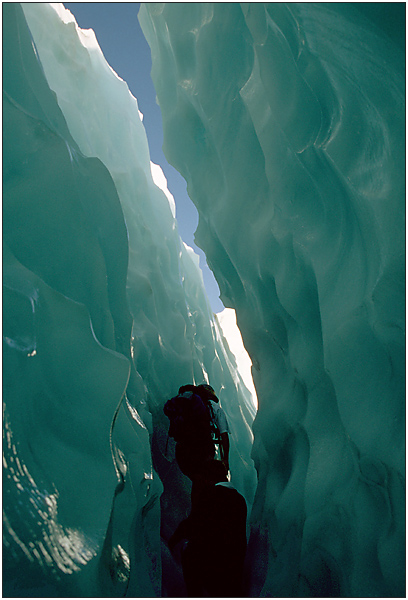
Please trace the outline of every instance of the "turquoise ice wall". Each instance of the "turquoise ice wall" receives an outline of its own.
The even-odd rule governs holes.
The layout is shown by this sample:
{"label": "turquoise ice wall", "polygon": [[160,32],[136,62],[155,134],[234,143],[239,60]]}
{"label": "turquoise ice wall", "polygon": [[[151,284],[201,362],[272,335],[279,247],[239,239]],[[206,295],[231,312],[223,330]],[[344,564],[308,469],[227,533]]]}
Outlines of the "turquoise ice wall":
{"label": "turquoise ice wall", "polygon": [[266,596],[392,596],[404,593],[405,571],[404,538],[405,435],[404,284],[405,141],[404,55],[399,47],[377,27],[387,23],[387,4],[379,6],[385,18],[375,26],[353,5],[317,3],[156,3],[143,5],[138,16],[152,52],[152,75],[163,117],[166,157],[188,181],[188,191],[200,214],[196,236],[219,283],[223,303],[236,309],[238,323],[253,364],[253,375],[259,401],[253,453],[259,480],[252,516],[252,594]]}
{"label": "turquoise ice wall", "polygon": [[180,240],[172,207],[163,192],[153,184],[146,136],[135,99],[105,61],[93,35],[81,33],[62,8],[63,20],[50,4],[5,4],[3,8],[3,107],[4,187],[3,192],[4,263],[3,381],[4,411],[4,594],[17,597],[96,597],[177,595],[183,578],[165,543],[189,508],[189,486],[176,466],[172,441],[166,442],[168,425],[161,408],[183,383],[210,380],[229,419],[232,435],[231,461],[234,483],[252,504],[256,475],[251,458],[253,409],[222,333],[210,310],[196,256]]}
{"label": "turquoise ice wall", "polygon": [[151,180],[147,140],[134,98],[107,65],[92,35],[79,32],[73,20],[46,4],[3,4],[3,120],[4,128],[3,249],[4,541],[4,594],[12,596],[178,596],[182,588],[180,567],[168,553],[167,539],[188,509],[188,486],[176,468],[172,443],[167,447],[162,404],[183,382],[208,379],[215,388],[232,426],[232,481],[245,495],[251,510],[247,581],[251,596],[404,596],[405,545],[404,280],[404,56],[358,12],[337,4],[187,3],[142,5],[140,20],[152,50],[154,80],[163,117],[167,157],[187,180],[189,193],[200,214],[197,236],[219,283],[224,303],[235,308],[245,344],[252,358],[260,409],[254,422],[253,466],[251,407],[227,347],[209,309],[195,257],[180,241],[171,205]]}

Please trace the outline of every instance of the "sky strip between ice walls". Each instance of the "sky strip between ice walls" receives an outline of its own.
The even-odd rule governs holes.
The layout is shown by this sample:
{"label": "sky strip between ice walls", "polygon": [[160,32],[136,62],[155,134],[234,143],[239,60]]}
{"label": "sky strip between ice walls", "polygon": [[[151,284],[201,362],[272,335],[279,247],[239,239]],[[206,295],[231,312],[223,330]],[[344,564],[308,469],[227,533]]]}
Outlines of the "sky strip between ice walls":
{"label": "sky strip between ice walls", "polygon": [[166,541],[189,508],[189,486],[176,467],[172,442],[167,443],[168,423],[162,412],[163,403],[185,382],[211,381],[231,424],[231,465],[233,483],[252,504],[257,476],[250,458],[254,410],[230,352],[208,305],[196,256],[180,241],[171,203],[152,180],[147,141],[136,101],[105,61],[92,33],[82,33],[61,5],[5,3],[3,7],[3,136],[4,158],[3,209],[3,307],[4,475],[4,593],[9,596],[70,597],[127,596],[134,597],[170,595],[183,579],[167,550]]}
{"label": "sky strip between ice walls", "polygon": [[149,3],[142,5],[138,18],[152,51],[152,76],[163,118],[165,153],[168,161],[184,176],[200,217],[196,239],[217,279],[224,304],[235,309],[245,345],[251,357],[259,408],[254,424],[254,457],[259,480],[252,516],[252,596],[404,596],[405,574],[404,529],[405,384],[404,380],[405,278],[404,217],[405,211],[404,56],[394,44],[349,4],[301,3]]}

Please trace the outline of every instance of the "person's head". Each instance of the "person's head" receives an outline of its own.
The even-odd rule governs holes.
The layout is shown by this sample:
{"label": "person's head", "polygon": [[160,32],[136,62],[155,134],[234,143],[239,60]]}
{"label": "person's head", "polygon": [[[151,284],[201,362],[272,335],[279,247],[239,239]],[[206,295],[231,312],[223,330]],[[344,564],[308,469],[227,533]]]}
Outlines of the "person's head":
{"label": "person's head", "polygon": [[215,485],[216,483],[223,482],[227,482],[228,478],[226,469],[224,465],[220,460],[212,459],[205,462],[200,471],[199,475],[206,483]]}
{"label": "person's head", "polygon": [[188,384],[181,386],[178,391],[179,394],[182,394],[188,391],[195,392],[196,390],[196,386],[192,384]]}
{"label": "person's head", "polygon": [[200,394],[202,396],[207,399],[209,399],[213,401],[218,403],[218,399],[213,388],[208,384],[204,383],[197,386],[197,390]]}

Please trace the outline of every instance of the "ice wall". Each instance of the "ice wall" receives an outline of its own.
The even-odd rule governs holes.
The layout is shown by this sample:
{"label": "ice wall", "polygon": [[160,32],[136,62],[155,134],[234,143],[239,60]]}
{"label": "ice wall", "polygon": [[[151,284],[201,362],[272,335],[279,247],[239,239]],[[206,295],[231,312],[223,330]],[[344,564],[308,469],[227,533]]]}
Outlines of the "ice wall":
{"label": "ice wall", "polygon": [[105,62],[92,31],[82,32],[62,5],[6,3],[3,7],[3,120],[4,177],[3,200],[4,267],[3,376],[4,414],[4,547],[3,594],[14,597],[180,596],[180,569],[167,552],[166,541],[188,509],[190,492],[176,465],[171,440],[166,448],[168,423],[161,411],[165,401],[185,382],[209,380],[218,393],[232,430],[231,466],[234,483],[252,504],[256,478],[251,458],[253,408],[218,325],[210,310],[196,256],[179,239],[173,206],[153,182],[146,137],[137,106],[126,85]]}
{"label": "ice wall", "polygon": [[251,358],[260,408],[254,423],[254,458],[260,479],[251,518],[252,596],[404,596],[404,437],[405,433],[404,400],[404,56],[383,36],[347,5],[318,3],[151,3],[143,5],[138,16],[152,52],[152,74],[164,122],[164,145],[167,158],[188,181],[188,192],[201,214],[196,236],[216,277],[224,304],[235,309],[244,342]]}

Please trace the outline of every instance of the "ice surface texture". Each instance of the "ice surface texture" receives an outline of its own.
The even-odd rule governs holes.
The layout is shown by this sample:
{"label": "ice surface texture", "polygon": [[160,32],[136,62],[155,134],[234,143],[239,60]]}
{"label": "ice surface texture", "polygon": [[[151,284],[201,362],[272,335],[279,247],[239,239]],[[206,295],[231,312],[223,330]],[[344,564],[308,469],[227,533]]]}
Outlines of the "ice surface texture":
{"label": "ice surface texture", "polygon": [[181,575],[169,556],[165,542],[188,510],[188,487],[175,464],[172,444],[165,445],[168,425],[161,406],[183,383],[208,379],[218,393],[232,430],[231,465],[234,483],[251,505],[257,477],[251,459],[253,409],[217,322],[212,317],[195,254],[181,243],[170,204],[164,193],[153,184],[146,136],[136,104],[126,85],[107,65],[92,32],[81,32],[61,6],[10,3],[3,6],[4,162],[3,218],[4,232],[4,449],[4,594],[9,596],[72,597],[177,595]]}
{"label": "ice surface texture", "polygon": [[[197,237],[218,280],[225,305],[235,307],[244,341],[252,359],[259,401],[253,452],[259,480],[251,515],[249,593],[254,596],[404,596],[404,230],[404,112],[403,61],[393,47],[363,23],[323,4],[171,4],[142,5],[140,19],[153,54],[153,76],[163,116],[167,157],[183,175],[200,215]],[[181,243],[169,200],[152,182],[147,142],[135,99],[106,63],[92,34],[80,32],[68,14],[45,4],[3,4],[4,170],[3,209],[4,395],[4,596],[179,596],[181,571],[168,554],[166,541],[188,509],[188,489],[175,464],[161,405],[184,382],[208,378],[220,397],[232,429],[231,469],[234,483],[252,506],[255,477],[250,458],[252,417],[246,393],[206,300],[196,256]]]}
{"label": "ice surface texture", "polygon": [[404,61],[395,48],[356,13],[347,15],[348,6],[320,4],[206,3],[143,4],[138,16],[152,52],[152,75],[163,117],[166,157],[188,181],[188,191],[200,214],[196,236],[217,279],[225,306],[235,307],[244,342],[253,362],[253,374],[259,400],[253,454],[260,479],[251,518],[252,596],[404,596],[404,368]]}

